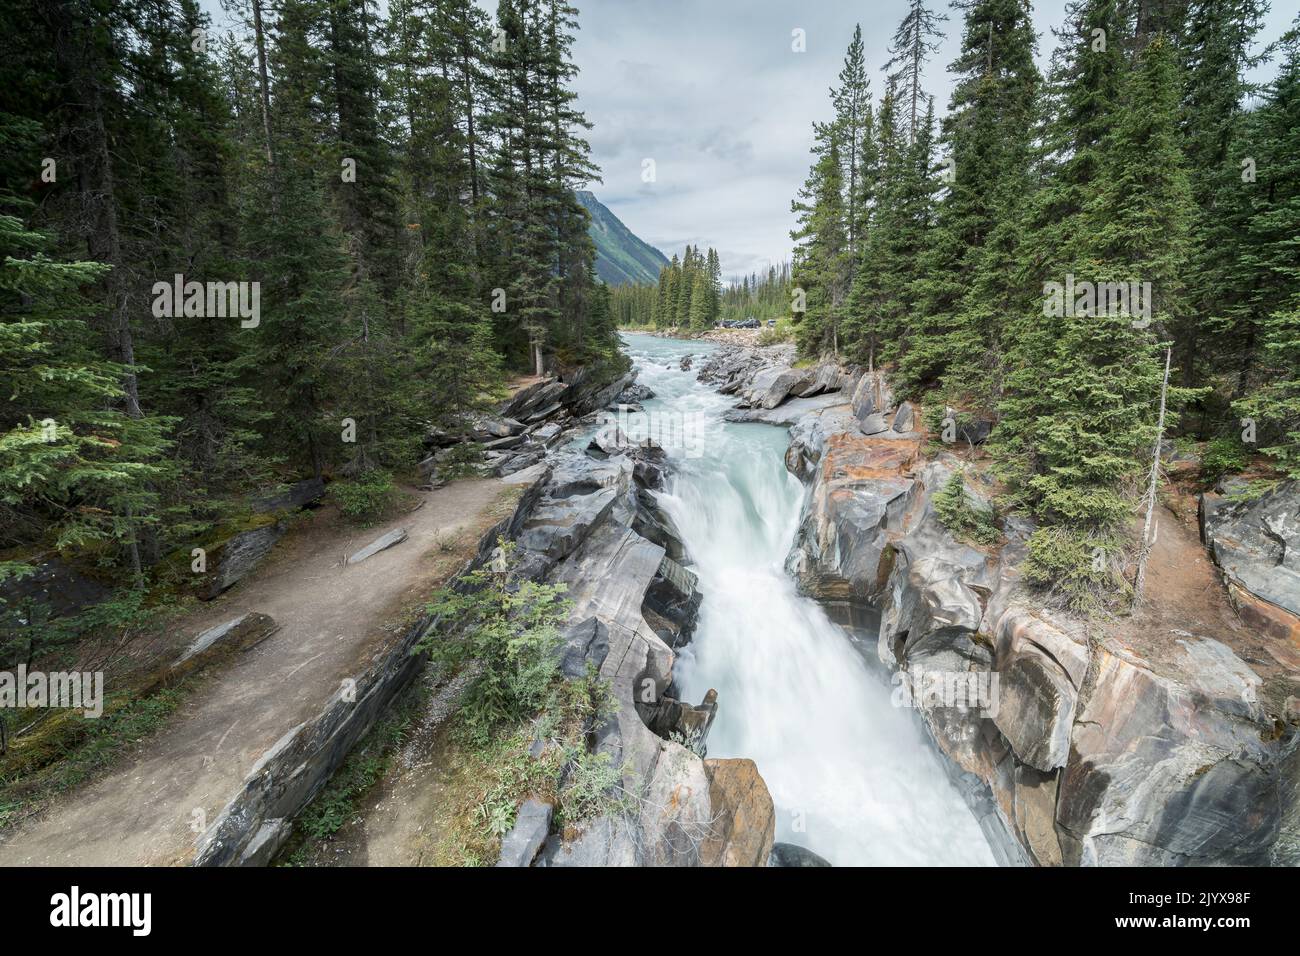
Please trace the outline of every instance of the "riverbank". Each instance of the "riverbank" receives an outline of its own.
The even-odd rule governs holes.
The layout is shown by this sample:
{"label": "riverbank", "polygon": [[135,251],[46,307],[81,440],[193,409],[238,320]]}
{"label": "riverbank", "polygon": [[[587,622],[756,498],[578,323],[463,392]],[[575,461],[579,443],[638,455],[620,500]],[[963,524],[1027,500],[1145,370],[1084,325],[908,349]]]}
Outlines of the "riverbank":
{"label": "riverbank", "polygon": [[646,328],[624,327],[619,330],[623,334],[643,335],[652,337],[685,341],[704,341],[724,345],[743,347],[758,347],[764,329],[711,329],[704,331],[679,330],[673,329],[663,330]]}

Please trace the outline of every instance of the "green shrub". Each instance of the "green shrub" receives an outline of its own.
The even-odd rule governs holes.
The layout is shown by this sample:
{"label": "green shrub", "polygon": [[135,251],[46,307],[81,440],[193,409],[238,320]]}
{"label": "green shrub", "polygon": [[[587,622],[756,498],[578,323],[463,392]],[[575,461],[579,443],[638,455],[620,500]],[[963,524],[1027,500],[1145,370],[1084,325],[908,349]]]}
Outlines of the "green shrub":
{"label": "green shrub", "polygon": [[992,511],[976,507],[966,492],[963,470],[956,470],[933,498],[934,508],[940,521],[954,537],[981,545],[995,544],[999,536]]}
{"label": "green shrub", "polygon": [[369,470],[355,479],[334,482],[331,486],[331,495],[338,505],[341,514],[348,520],[364,525],[372,524],[384,514],[392,504],[395,490],[390,473],[380,470]]}
{"label": "green shrub", "polygon": [[565,826],[606,814],[614,814],[632,810],[633,800],[622,790],[622,779],[624,768],[614,764],[608,752],[592,753],[580,747],[571,751],[564,785],[560,793],[559,824]]}
{"label": "green shrub", "polygon": [[461,442],[451,447],[437,468],[437,476],[441,479],[450,481],[479,476],[483,457],[482,445],[471,442]]}
{"label": "green shrub", "polygon": [[1037,529],[1029,539],[1027,556],[1023,566],[1024,579],[1030,584],[1050,591],[1062,603],[1072,610],[1085,613],[1099,608],[1116,604],[1120,598],[1126,598],[1132,589],[1118,569],[1120,549],[1116,541],[1096,537],[1065,527],[1050,527]]}
{"label": "green shrub", "polygon": [[1226,474],[1240,472],[1247,466],[1249,459],[1245,448],[1237,439],[1220,437],[1209,442],[1202,453],[1201,460],[1201,477],[1207,484],[1215,482]]}
{"label": "green shrub", "polygon": [[777,317],[776,326],[769,328],[765,326],[758,337],[757,342],[758,346],[765,346],[794,341],[794,325],[790,316]]}
{"label": "green shrub", "polygon": [[[532,716],[546,702],[557,673],[558,624],[567,612],[563,585],[542,584],[528,580],[509,582],[507,573],[481,568],[467,574],[458,587],[441,589],[427,608],[440,622],[420,643],[416,650],[427,650],[435,661],[452,669],[473,664],[476,670],[466,689],[461,714],[462,724],[473,743],[484,744],[499,724]],[[507,559],[514,545],[501,539],[500,546]]]}

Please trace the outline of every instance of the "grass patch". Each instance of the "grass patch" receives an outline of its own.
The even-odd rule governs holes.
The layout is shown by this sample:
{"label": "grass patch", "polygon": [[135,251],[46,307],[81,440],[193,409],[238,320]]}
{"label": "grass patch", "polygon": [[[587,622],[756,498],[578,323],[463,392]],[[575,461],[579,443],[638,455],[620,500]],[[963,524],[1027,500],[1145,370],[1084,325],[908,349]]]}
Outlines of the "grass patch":
{"label": "grass patch", "polygon": [[105,700],[105,713],[98,719],[87,719],[78,711],[55,711],[28,734],[11,743],[10,751],[0,760],[0,829],[36,811],[47,800],[82,783],[111,766],[123,755],[159,729],[184,699],[188,681],[183,681],[145,698],[132,700],[125,693]]}
{"label": "grass patch", "polygon": [[407,738],[411,724],[427,699],[427,691],[423,689],[402,695],[397,705],[375,725],[349,754],[324,787],[296,818],[292,834],[279,854],[277,866],[306,866],[312,864],[322,848],[358,811],[365,798],[390,770],[393,758]]}
{"label": "grass patch", "polygon": [[553,827],[559,831],[603,814],[629,812],[634,802],[620,789],[624,768],[615,765],[607,754],[591,753],[587,733],[598,722],[610,718],[616,706],[608,687],[591,668],[582,679],[556,681],[545,706],[535,717],[501,728],[486,742],[476,735],[476,725],[458,716],[445,732],[441,756],[446,772],[446,811],[434,822],[441,836],[435,843],[431,863],[441,866],[493,866],[498,859],[502,837],[513,827],[519,805],[532,796],[554,805]]}

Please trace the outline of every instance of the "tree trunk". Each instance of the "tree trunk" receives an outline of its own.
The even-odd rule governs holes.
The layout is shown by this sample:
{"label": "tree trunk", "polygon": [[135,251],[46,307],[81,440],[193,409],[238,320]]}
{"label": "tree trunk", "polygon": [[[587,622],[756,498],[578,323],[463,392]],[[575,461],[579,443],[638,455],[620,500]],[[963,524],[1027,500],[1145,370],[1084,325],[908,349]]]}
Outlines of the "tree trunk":
{"label": "tree trunk", "polygon": [[1171,363],[1172,347],[1167,347],[1165,370],[1162,384],[1160,404],[1152,462],[1146,499],[1146,511],[1136,574],[1134,583],[1133,604],[1140,603],[1144,586],[1146,566],[1153,542],[1152,530],[1158,483],[1160,456],[1166,409],[1167,392]]}
{"label": "tree trunk", "polygon": [[269,85],[261,4],[262,0],[252,0],[255,42],[257,54],[259,77],[259,99],[261,108],[266,157],[270,168],[274,172],[275,162],[272,141],[269,100]]}

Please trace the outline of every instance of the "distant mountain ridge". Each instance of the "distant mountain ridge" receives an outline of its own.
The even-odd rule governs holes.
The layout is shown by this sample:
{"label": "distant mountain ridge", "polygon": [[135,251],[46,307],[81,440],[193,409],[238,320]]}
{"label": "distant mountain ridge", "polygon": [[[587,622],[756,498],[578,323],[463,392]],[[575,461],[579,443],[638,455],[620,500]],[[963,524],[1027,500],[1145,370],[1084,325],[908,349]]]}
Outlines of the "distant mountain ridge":
{"label": "distant mountain ridge", "polygon": [[588,190],[575,191],[577,198],[591,214],[590,234],[596,247],[597,255],[596,271],[600,279],[609,285],[636,284],[655,284],[658,280],[660,268],[669,262],[662,252],[638,237]]}

